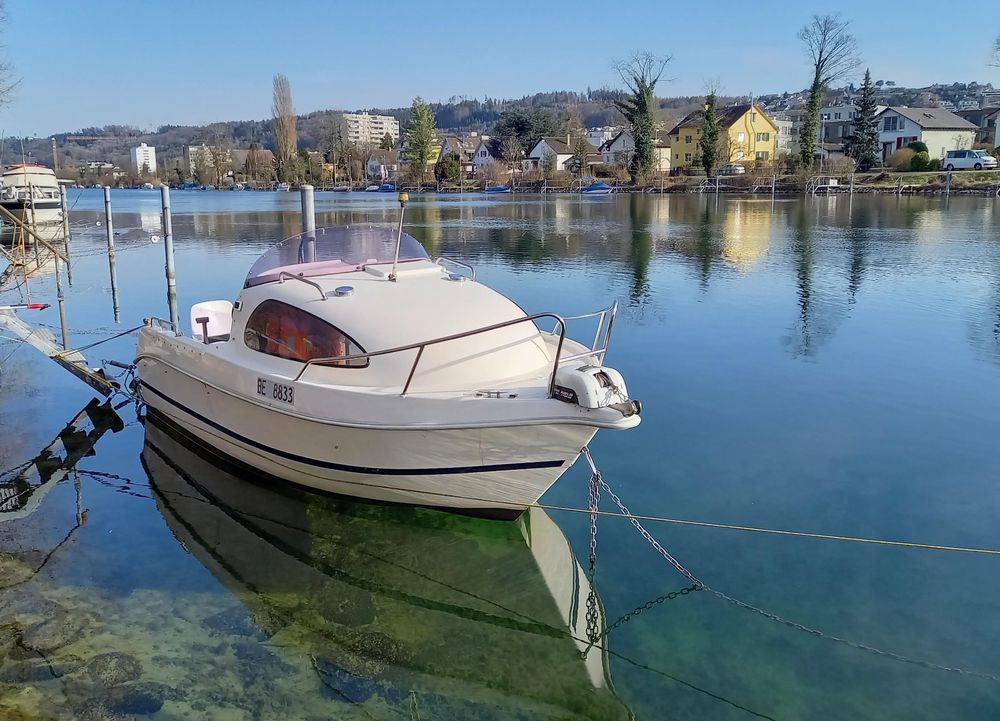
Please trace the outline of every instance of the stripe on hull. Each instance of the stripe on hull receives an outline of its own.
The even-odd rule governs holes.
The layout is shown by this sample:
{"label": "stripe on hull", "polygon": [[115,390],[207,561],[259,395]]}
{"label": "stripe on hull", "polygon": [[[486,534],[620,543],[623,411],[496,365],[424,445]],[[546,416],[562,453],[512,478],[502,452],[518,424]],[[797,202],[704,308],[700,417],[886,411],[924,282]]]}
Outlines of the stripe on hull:
{"label": "stripe on hull", "polygon": [[369,475],[402,476],[445,475],[555,468],[563,466],[564,460],[557,460],[451,467],[427,468],[381,468],[357,466],[310,458],[272,447],[233,431],[169,397],[145,381],[140,381],[141,386],[173,406],[210,427],[244,444],[278,457],[319,468]]}

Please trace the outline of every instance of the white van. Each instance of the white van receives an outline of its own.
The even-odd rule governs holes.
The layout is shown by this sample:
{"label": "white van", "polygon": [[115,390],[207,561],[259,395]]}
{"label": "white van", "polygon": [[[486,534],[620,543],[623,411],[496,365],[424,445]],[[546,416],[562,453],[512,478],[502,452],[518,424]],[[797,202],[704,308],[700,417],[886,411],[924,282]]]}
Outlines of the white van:
{"label": "white van", "polygon": [[989,170],[996,169],[998,164],[996,159],[983,150],[955,150],[948,151],[943,161],[944,168],[949,171],[953,170],[970,169],[980,170],[987,169]]}

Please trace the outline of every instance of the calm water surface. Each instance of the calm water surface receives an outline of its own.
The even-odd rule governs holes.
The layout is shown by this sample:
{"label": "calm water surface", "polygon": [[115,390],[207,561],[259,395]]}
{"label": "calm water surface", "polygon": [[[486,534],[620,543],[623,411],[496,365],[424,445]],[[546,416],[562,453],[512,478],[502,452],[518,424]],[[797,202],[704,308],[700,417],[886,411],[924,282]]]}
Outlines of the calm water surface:
{"label": "calm water surface", "polygon": [[[512,524],[475,520],[425,510],[369,506],[249,484],[136,421],[131,406],[121,409],[125,430],[106,434],[73,474],[53,485],[32,514],[0,523],[0,718],[300,719],[805,719],[995,719],[1000,713],[1000,680],[949,672],[865,652],[780,624],[702,592],[658,604],[610,632],[610,655],[580,657],[572,626],[577,558],[587,558],[587,518],[555,511]],[[635,512],[672,518],[1000,549],[1000,232],[1000,202],[991,199],[825,198],[772,202],[708,197],[415,197],[407,212],[409,229],[430,251],[473,261],[480,279],[532,311],[583,312],[617,299],[623,304],[608,363],[622,370],[645,409],[636,431],[599,434],[592,448],[605,475]],[[1000,568],[994,556],[763,535],[687,526],[649,524],[657,539],[705,582],[737,598],[812,628],[932,664],[1000,676]],[[114,191],[122,322],[112,316],[98,191],[72,191],[74,278],[66,300],[71,327],[112,333],[138,325],[146,314],[166,315],[157,193]],[[180,316],[197,300],[234,297],[251,262],[267,245],[300,229],[296,194],[174,192]],[[83,385],[31,351],[3,341],[0,345],[0,469],[35,457],[92,396]],[[598,589],[609,620],[685,584],[625,521],[600,520]],[[396,219],[393,197],[319,194],[319,224]],[[578,464],[544,497],[548,505],[585,506],[587,471]],[[52,275],[0,292],[0,303],[54,296]],[[92,359],[131,360],[134,339],[127,336],[88,351]],[[56,325],[55,308],[25,317]],[[104,337],[80,332],[77,345]]]}

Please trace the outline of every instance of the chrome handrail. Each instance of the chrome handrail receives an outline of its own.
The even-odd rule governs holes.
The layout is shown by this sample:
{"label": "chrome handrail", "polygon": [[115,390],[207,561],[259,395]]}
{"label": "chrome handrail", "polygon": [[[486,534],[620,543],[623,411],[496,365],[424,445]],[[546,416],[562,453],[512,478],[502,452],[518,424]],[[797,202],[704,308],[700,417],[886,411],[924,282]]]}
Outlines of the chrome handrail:
{"label": "chrome handrail", "polygon": [[[558,331],[559,336],[553,361],[548,387],[548,393],[551,398],[554,393],[555,381],[557,370],[561,364],[582,358],[598,355],[602,364],[608,350],[612,328],[617,311],[617,301],[610,306],[601,310],[581,315],[563,317],[549,312],[539,313],[459,333],[388,349],[340,356],[317,358],[307,360],[292,382],[298,382],[312,364],[325,365],[343,363],[412,350],[417,350],[417,354],[411,367],[403,388],[401,395],[406,394],[415,375],[417,367],[426,347],[504,328],[519,324],[544,318],[554,319],[555,323],[550,335],[554,334]],[[566,321],[584,319],[598,316],[601,318],[595,340],[590,351],[562,358],[562,350],[566,334]],[[603,344],[599,342],[603,331]]]}
{"label": "chrome handrail", "polygon": [[322,300],[327,300],[327,296],[322,286],[318,283],[301,276],[285,271],[280,271],[278,274],[278,282],[283,283],[285,278],[288,278],[300,281],[316,288],[319,292]]}
{"label": "chrome handrail", "polygon": [[[589,313],[572,316],[564,316],[562,320],[566,321],[600,317],[591,349],[591,353],[577,355],[572,357],[574,359],[594,354],[600,355],[602,363],[609,347],[611,334],[618,307],[617,300],[606,308]],[[603,342],[600,340],[603,332]],[[607,320],[607,326],[604,325]]]}
{"label": "chrome handrail", "polygon": [[298,382],[311,365],[340,363],[386,355],[417,349],[418,352],[403,388],[401,395],[406,395],[424,350],[428,346],[468,337],[543,318],[550,318],[556,321],[555,328],[559,328],[559,338],[549,382],[548,391],[550,398],[554,392],[556,373],[560,364],[560,358],[566,330],[565,320],[556,314],[544,312],[438,338],[409,344],[384,350],[339,356],[308,359],[292,382]]}
{"label": "chrome handrail", "polygon": [[168,329],[172,331],[177,335],[181,335],[179,328],[171,321],[157,316],[151,316],[143,320],[145,324],[153,328],[154,323],[162,329]]}
{"label": "chrome handrail", "polygon": [[466,269],[470,271],[471,275],[470,279],[474,281],[476,280],[476,270],[472,265],[456,259],[445,256],[440,256],[434,260],[434,264],[443,265],[443,263],[450,263]]}

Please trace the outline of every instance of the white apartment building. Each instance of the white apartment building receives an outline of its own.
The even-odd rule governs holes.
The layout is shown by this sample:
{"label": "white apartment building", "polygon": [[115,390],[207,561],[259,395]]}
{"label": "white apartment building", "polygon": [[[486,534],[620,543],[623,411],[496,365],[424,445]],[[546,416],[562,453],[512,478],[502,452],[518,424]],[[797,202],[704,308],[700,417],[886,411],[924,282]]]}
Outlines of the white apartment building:
{"label": "white apartment building", "polygon": [[131,164],[136,173],[140,174],[144,172],[151,174],[155,174],[157,169],[156,160],[155,147],[148,146],[146,143],[140,143],[140,145],[131,149]]}
{"label": "white apartment building", "polygon": [[347,139],[349,143],[356,145],[379,145],[387,132],[396,142],[400,136],[400,122],[392,116],[373,115],[366,113],[351,114],[345,113],[343,117],[347,125]]}

